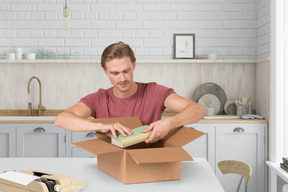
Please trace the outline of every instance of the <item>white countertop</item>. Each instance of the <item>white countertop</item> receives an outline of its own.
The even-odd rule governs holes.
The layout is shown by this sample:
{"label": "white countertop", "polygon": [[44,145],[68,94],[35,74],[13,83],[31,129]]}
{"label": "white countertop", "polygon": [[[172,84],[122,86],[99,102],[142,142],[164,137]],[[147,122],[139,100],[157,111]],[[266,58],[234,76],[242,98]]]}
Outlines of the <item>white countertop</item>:
{"label": "white countertop", "polygon": [[181,175],[181,180],[167,181],[146,183],[134,184],[124,184],[115,179],[97,168],[97,158],[2,158],[0,161],[0,172],[11,170],[20,170],[30,168],[37,169],[39,170],[67,175],[86,183],[86,188],[82,191],[104,191],[111,192],[109,191],[126,192],[145,192],[150,191],[181,192],[193,191],[202,192],[225,192],[211,168],[206,159],[202,158],[196,158],[191,162],[182,162]]}
{"label": "white countertop", "polygon": [[55,121],[56,117],[57,116],[0,116],[0,121]]}

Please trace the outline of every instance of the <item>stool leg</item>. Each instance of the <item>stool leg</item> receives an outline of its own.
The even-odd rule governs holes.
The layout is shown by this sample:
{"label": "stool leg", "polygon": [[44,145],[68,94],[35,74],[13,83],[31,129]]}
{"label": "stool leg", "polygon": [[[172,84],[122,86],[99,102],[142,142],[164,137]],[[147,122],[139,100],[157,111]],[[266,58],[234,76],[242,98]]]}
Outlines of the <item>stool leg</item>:
{"label": "stool leg", "polygon": [[237,192],[239,192],[240,188],[243,178],[243,177],[242,175],[240,181],[238,185]]}

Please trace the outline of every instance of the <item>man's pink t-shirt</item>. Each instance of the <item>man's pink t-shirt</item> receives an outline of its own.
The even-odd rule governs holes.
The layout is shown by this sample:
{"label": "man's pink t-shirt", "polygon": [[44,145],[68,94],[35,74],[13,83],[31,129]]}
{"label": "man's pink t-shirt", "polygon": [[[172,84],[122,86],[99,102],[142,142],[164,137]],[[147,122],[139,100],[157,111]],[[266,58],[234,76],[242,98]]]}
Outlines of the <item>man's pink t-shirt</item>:
{"label": "man's pink t-shirt", "polygon": [[134,95],[128,98],[122,99],[116,97],[113,93],[113,87],[106,90],[100,89],[96,92],[88,95],[79,101],[83,103],[91,110],[91,115],[95,118],[127,117],[134,116],[139,117],[143,125],[148,125],[153,122],[161,119],[161,115],[165,109],[164,102],[169,95],[176,92],[172,89],[155,83],[138,83],[137,81],[138,89]]}

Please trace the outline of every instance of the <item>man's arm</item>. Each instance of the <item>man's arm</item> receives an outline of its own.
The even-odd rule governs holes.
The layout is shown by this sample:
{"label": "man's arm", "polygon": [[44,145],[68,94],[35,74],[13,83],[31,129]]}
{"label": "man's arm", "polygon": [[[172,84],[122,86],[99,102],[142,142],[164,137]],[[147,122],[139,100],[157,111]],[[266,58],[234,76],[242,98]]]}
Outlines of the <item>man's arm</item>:
{"label": "man's arm", "polygon": [[126,136],[126,133],[130,135],[133,133],[131,130],[125,127],[118,123],[111,124],[107,124],[95,123],[88,120],[87,119],[91,114],[91,112],[89,108],[84,104],[80,102],[79,103],[67,109],[56,117],[55,124],[56,126],[61,127],[70,131],[81,132],[89,132],[93,131],[105,133],[110,136],[114,135],[113,136],[117,139],[117,132],[121,133],[124,136]]}
{"label": "man's arm", "polygon": [[153,143],[159,140],[159,139],[163,139],[172,129],[178,128],[186,124],[189,124],[197,122],[203,117],[206,116],[206,112],[204,108],[201,104],[196,103],[193,101],[186,98],[180,96],[175,93],[170,95],[165,99],[164,106],[170,110],[175,112],[179,112],[176,115],[166,119],[157,121],[149,125],[149,127],[143,132],[147,132],[153,130],[151,136],[144,142],[149,143]]}

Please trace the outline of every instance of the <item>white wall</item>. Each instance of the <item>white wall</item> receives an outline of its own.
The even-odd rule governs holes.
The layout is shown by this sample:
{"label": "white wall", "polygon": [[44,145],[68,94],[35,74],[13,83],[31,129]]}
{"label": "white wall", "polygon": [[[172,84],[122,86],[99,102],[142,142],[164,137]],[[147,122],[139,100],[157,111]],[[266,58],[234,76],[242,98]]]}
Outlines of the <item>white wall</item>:
{"label": "white wall", "polygon": [[62,12],[64,0],[0,0],[0,54],[15,51],[15,47],[23,47],[25,52],[37,52],[40,47],[48,51],[58,52],[60,56],[69,53],[79,52],[82,59],[95,58],[99,59],[105,47],[113,42],[122,41],[130,44],[135,51],[138,59],[166,59],[173,58],[173,33],[196,33],[196,54],[205,54],[209,52],[217,52],[221,58],[229,59],[244,58],[255,59],[257,55],[265,57],[269,55],[267,45],[267,21],[268,23],[266,0],[149,0],[68,0],[68,6],[70,13],[68,20],[72,29],[68,31],[61,30],[64,19]]}
{"label": "white wall", "polygon": [[263,58],[270,57],[270,0],[256,0],[257,8],[257,46],[256,44],[257,56],[259,58]]}

